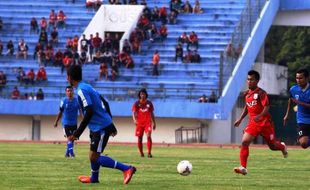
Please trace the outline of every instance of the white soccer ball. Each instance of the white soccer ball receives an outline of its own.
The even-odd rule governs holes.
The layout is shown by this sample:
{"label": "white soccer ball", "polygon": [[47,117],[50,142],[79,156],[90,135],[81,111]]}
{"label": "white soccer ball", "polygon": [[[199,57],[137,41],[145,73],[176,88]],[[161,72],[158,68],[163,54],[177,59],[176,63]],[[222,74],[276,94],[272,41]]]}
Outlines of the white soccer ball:
{"label": "white soccer ball", "polygon": [[192,172],[192,168],[193,168],[191,163],[187,160],[183,160],[179,162],[177,166],[177,170],[180,175],[186,176],[188,175]]}

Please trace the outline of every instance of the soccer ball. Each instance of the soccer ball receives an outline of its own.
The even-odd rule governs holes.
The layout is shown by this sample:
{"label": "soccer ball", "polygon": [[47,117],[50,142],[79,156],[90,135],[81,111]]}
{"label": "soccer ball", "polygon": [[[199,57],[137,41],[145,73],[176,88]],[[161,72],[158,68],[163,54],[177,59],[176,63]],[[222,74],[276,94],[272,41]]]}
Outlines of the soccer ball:
{"label": "soccer ball", "polygon": [[179,162],[177,166],[177,170],[179,174],[185,176],[189,175],[192,171],[192,164],[187,160],[183,160]]}

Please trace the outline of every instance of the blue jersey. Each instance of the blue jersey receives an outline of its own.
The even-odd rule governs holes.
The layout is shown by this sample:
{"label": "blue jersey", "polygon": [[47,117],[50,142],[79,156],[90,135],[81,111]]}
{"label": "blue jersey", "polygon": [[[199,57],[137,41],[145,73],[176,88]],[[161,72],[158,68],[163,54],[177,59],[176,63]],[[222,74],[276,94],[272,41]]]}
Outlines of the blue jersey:
{"label": "blue jersey", "polygon": [[60,111],[62,111],[62,123],[63,127],[68,126],[66,125],[72,126],[77,125],[78,113],[79,108],[80,108],[78,103],[78,99],[75,97],[71,100],[67,97],[63,99],[60,104]]}
{"label": "blue jersey", "polygon": [[88,125],[88,127],[92,132],[96,132],[112,124],[112,119],[110,115],[108,113],[102,101],[101,102],[100,94],[90,85],[83,82],[80,82],[77,87],[77,91],[79,103],[83,110],[84,112],[86,107],[91,106],[93,111],[93,114],[90,121]]}
{"label": "blue jersey", "polygon": [[[307,89],[303,91],[302,90],[300,86],[296,85],[295,85],[290,88],[291,98],[298,100],[307,104],[310,104],[310,85],[308,85]],[[298,105],[297,118],[297,123],[310,124],[310,109],[300,105]]]}

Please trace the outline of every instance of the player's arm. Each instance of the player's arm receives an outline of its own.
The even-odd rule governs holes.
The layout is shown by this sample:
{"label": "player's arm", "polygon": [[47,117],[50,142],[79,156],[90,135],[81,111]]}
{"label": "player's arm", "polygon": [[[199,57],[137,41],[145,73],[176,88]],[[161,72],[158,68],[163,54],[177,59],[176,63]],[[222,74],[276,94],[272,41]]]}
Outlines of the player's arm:
{"label": "player's arm", "polygon": [[241,114],[238,120],[235,121],[234,124],[235,127],[239,127],[239,126],[242,121],[246,116],[248,113],[247,106],[245,105]]}
{"label": "player's arm", "polygon": [[133,111],[132,114],[132,118],[135,125],[137,122],[136,118],[137,114],[136,111]]}
{"label": "player's arm", "polygon": [[291,107],[292,101],[290,97],[288,100],[288,103],[286,113],[283,119],[283,126],[286,126],[289,116],[289,114]]}
{"label": "player's arm", "polygon": [[60,119],[62,116],[63,111],[61,110],[60,109],[57,115],[56,119],[54,123],[54,127],[57,127],[58,125],[58,123]]}
{"label": "player's arm", "polygon": [[151,112],[151,117],[153,124],[153,130],[157,129],[156,128],[156,124],[154,112]]}
{"label": "player's arm", "polygon": [[73,135],[67,138],[70,140],[75,140],[79,138],[89,123],[93,115],[93,110],[91,106],[87,106],[86,108],[85,106],[85,113],[83,119],[80,124],[78,128],[73,134]]}
{"label": "player's arm", "polygon": [[268,114],[269,110],[270,105],[269,107],[269,105],[265,105],[261,113],[254,117],[254,121],[257,122],[261,119],[260,118]]}
{"label": "player's arm", "polygon": [[298,105],[300,105],[309,109],[310,109],[310,104],[303,102],[293,98],[291,98],[292,101]]}

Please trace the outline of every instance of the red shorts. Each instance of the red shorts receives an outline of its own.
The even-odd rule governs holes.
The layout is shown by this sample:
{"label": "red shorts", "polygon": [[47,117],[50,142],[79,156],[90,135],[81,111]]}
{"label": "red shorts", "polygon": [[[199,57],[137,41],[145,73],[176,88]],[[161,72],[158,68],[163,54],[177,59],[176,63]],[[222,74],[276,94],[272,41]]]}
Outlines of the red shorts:
{"label": "red shorts", "polygon": [[144,133],[151,133],[152,131],[152,126],[149,122],[149,124],[137,124],[136,126],[135,135],[138,137],[142,137]]}
{"label": "red shorts", "polygon": [[256,136],[261,135],[268,144],[273,143],[275,140],[275,136],[274,127],[272,123],[267,124],[269,125],[261,126],[251,122],[245,127],[244,132],[249,134],[255,137],[258,137]]}

